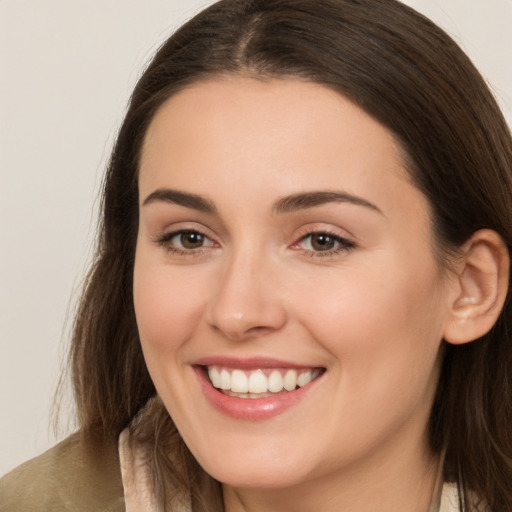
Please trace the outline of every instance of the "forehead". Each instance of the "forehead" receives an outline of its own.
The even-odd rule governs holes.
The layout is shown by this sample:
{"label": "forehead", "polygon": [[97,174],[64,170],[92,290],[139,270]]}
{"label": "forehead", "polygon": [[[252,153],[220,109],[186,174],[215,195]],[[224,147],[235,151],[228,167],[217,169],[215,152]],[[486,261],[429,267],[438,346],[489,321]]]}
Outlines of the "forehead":
{"label": "forehead", "polygon": [[[234,76],[225,76],[193,84],[173,95],[159,108],[148,128],[143,149],[145,154],[149,143],[162,142],[162,134],[168,143],[171,137],[176,141],[179,136],[190,137],[189,128],[202,137],[209,135],[227,135],[226,131],[220,132],[228,123],[232,131],[231,135],[247,136],[246,141],[252,140],[254,144],[262,140],[259,136],[265,135],[278,143],[295,142],[300,136],[313,137],[316,143],[330,140],[324,135],[328,129],[333,136],[348,142],[365,134],[369,145],[378,150],[376,143],[381,142],[399,153],[399,147],[392,135],[387,129],[342,95],[324,85],[296,79],[281,79],[259,80]],[[208,129],[213,127],[213,132],[207,133]],[[314,137],[313,128],[319,135]]]}
{"label": "forehead", "polygon": [[207,196],[222,186],[229,190],[243,190],[249,200],[259,194],[269,198],[274,195],[299,193],[304,189],[342,189],[350,193],[365,194],[370,201],[383,203],[384,208],[394,209],[398,189],[405,188],[424,201],[422,195],[411,185],[403,163],[402,150],[390,131],[340,94],[323,85],[293,79],[264,81],[237,77],[227,77],[197,83],[179,92],[164,103],[157,112],[147,131],[141,158],[140,181],[141,196],[159,187],[167,186]]}

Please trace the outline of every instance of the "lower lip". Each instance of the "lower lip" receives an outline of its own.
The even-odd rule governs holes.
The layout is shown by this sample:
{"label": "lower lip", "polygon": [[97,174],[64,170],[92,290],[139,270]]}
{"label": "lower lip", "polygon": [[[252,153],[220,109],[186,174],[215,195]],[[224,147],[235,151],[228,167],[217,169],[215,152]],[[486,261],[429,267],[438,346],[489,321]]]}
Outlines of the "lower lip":
{"label": "lower lip", "polygon": [[319,377],[307,385],[296,390],[277,394],[275,396],[252,399],[250,398],[245,399],[226,395],[212,386],[202,367],[194,367],[204,394],[212,406],[220,412],[233,418],[251,421],[256,421],[268,419],[277,416],[298,403],[308,394],[311,389],[321,377]]}

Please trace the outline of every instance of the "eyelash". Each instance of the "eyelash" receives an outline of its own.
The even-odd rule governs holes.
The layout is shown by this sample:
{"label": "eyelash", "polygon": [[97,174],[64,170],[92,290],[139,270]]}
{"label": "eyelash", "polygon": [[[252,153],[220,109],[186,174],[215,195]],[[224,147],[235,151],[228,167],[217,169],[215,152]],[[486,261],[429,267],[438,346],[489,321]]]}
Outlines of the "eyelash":
{"label": "eyelash", "polygon": [[300,238],[297,243],[296,241],[292,247],[298,246],[298,245],[314,235],[323,235],[333,240],[338,246],[337,248],[323,251],[317,251],[310,249],[297,248],[306,256],[312,258],[317,258],[334,257],[355,248],[356,244],[350,240],[330,231],[324,230],[311,230]]}
{"label": "eyelash", "polygon": [[[213,245],[214,243],[209,236],[197,229],[183,229],[165,233],[156,239],[156,243],[163,247],[167,251],[175,255],[185,257],[190,257],[201,256],[204,252],[205,248]],[[211,243],[192,249],[187,249],[174,246],[170,244],[171,240],[176,237],[185,235],[190,234],[199,235]]]}
{"label": "eyelash", "polygon": [[[305,256],[312,258],[317,258],[334,257],[342,253],[350,251],[356,247],[355,243],[335,233],[324,230],[312,230],[301,237],[291,247],[299,251]],[[163,234],[154,241],[172,254],[183,257],[196,257],[204,254],[204,249],[215,244],[209,236],[197,229],[182,229]],[[187,249],[174,246],[170,244],[171,240],[176,237],[188,234],[199,235],[211,243],[195,248],[191,248]],[[329,237],[334,243],[338,244],[338,248],[323,251],[319,250],[301,248],[299,245],[315,235]]]}

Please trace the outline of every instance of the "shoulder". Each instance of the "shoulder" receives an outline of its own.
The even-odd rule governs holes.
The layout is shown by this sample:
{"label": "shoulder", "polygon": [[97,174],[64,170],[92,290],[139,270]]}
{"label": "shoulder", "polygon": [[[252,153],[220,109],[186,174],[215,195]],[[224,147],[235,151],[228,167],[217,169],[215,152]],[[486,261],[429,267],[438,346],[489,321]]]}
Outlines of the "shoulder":
{"label": "shoulder", "polygon": [[0,479],[0,512],[56,512],[86,510],[101,512],[118,512],[124,510],[123,487],[121,477],[117,444],[101,441],[83,440],[78,434],[74,434],[38,457],[21,465]]}

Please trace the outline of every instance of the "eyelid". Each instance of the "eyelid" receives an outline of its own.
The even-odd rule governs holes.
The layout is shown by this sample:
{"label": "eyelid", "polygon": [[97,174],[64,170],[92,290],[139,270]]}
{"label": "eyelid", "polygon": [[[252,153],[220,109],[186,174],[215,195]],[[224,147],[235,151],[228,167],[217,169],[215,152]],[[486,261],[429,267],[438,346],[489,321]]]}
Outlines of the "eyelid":
{"label": "eyelid", "polygon": [[[320,225],[307,225],[299,228],[294,236],[294,242],[287,247],[301,253],[305,256],[318,258],[327,257],[334,257],[350,251],[357,246],[353,236],[340,233],[341,229],[337,229],[330,226]],[[221,247],[214,236],[210,235],[210,230],[196,224],[184,222],[172,225],[156,234],[152,239],[152,242],[162,247],[172,255],[184,257],[194,257],[203,255],[213,249]],[[198,247],[183,247],[178,243],[171,243],[172,239],[186,233],[196,233],[205,238],[205,244]],[[331,249],[316,249],[313,247],[304,247],[305,241],[314,235],[324,235],[330,238],[335,242],[335,246]],[[345,234],[348,231],[342,230]]]}
{"label": "eyelid", "polygon": [[184,227],[182,228],[164,230],[158,233],[153,239],[154,242],[159,244],[167,242],[177,235],[185,233],[198,233],[206,238],[211,239],[206,233],[201,230],[197,228],[188,228]]}
{"label": "eyelid", "polygon": [[196,232],[209,239],[216,241],[217,237],[214,232],[202,223],[194,220],[187,220],[178,220],[174,222],[166,222],[159,225],[155,225],[149,232],[150,238],[154,243],[158,243],[174,235],[185,232]]}
{"label": "eyelid", "polygon": [[334,225],[329,222],[308,222],[298,227],[295,231],[294,238],[297,240],[301,239],[309,235],[322,233],[328,235],[355,243],[357,237],[347,229]]}
{"label": "eyelid", "polygon": [[[290,247],[295,250],[302,252],[306,256],[314,258],[330,257],[334,257],[350,251],[356,248],[357,245],[353,238],[345,236],[331,228],[324,228],[320,226],[309,226],[302,233],[298,234],[295,242]],[[313,249],[307,249],[300,247],[300,244],[313,235],[325,235],[332,238],[334,241],[338,243],[338,247],[322,251],[316,251]]]}
{"label": "eyelid", "polygon": [[[184,225],[173,226],[156,234],[152,239],[154,243],[160,246],[168,252],[172,256],[187,258],[196,257],[204,255],[208,250],[217,248],[219,245],[215,238],[206,231],[209,231],[196,225],[192,225],[185,223]],[[196,248],[187,248],[174,245],[170,243],[173,238],[185,233],[196,233],[202,236],[210,243]]]}

